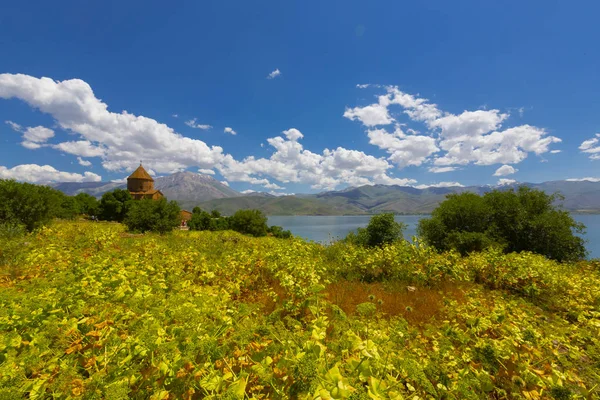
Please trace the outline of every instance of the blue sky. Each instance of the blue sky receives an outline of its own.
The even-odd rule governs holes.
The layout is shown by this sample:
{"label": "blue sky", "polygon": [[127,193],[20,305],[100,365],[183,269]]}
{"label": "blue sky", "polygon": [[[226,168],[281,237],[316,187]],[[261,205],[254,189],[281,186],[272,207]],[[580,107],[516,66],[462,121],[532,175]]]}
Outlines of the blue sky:
{"label": "blue sky", "polygon": [[288,2],[207,1],[172,4],[151,1],[59,2],[12,2],[3,6],[0,24],[0,177],[36,182],[116,180],[124,178],[143,158],[145,166],[158,176],[178,170],[203,171],[239,190],[274,191],[278,193],[314,192],[372,183],[413,185],[494,184],[509,179],[530,183],[561,179],[600,178],[600,50],[599,3],[595,2],[522,1],[398,2],[318,1]]}

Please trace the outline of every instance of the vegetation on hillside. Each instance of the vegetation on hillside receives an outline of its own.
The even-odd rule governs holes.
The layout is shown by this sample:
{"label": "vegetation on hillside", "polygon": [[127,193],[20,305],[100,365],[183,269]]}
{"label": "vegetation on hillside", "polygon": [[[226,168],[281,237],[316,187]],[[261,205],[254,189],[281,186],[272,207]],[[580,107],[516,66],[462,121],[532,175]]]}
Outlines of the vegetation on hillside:
{"label": "vegetation on hillside", "polygon": [[212,231],[231,230],[257,237],[264,236],[268,234],[280,238],[287,238],[291,237],[291,232],[278,226],[273,226],[269,227],[267,224],[267,218],[260,210],[239,210],[233,216],[229,217],[222,216],[219,211],[214,210],[210,213],[199,208],[200,207],[194,207],[191,219],[188,224],[191,230],[203,231],[208,230]]}
{"label": "vegetation on hillside", "polygon": [[493,248],[463,258],[456,252],[439,253],[428,247],[400,241],[369,248],[341,242],[328,247],[298,239],[255,238],[232,232],[177,232],[167,235],[124,236],[124,225],[86,222],[58,222],[29,234],[16,233],[0,237],[0,247],[13,246],[17,252],[0,263],[0,398],[173,399],[221,398],[378,399],[461,399],[506,398],[537,399],[598,398],[600,385],[600,264],[596,262],[559,263],[531,253],[505,254]]}
{"label": "vegetation on hillside", "polygon": [[392,243],[403,239],[403,231],[406,227],[406,224],[396,222],[394,218],[394,214],[387,213],[376,215],[371,218],[366,228],[359,228],[354,232],[350,232],[343,241],[357,245],[371,247],[379,246]]}
{"label": "vegetation on hillside", "polygon": [[585,257],[586,253],[583,239],[574,233],[584,233],[585,227],[573,219],[568,212],[554,206],[558,196],[521,186],[516,190],[492,191],[481,196],[473,193],[452,194],[434,210],[430,219],[424,219],[419,222],[418,233],[427,243],[442,251],[453,249],[464,255],[491,247],[502,248],[506,253],[528,251],[534,252],[555,260],[577,260]]}
{"label": "vegetation on hillside", "polygon": [[171,231],[180,224],[180,209],[178,205],[174,200],[169,202],[163,198],[159,200],[144,199],[138,201],[134,201],[130,204],[128,212],[125,218],[124,223],[130,232],[155,232],[163,234]]}

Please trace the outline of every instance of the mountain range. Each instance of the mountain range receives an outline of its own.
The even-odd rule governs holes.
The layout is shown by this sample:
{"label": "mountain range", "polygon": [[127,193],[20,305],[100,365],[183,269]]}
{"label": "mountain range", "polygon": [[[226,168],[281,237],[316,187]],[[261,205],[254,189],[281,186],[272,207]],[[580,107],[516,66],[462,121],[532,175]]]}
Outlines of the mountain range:
{"label": "mountain range", "polygon": [[[179,172],[168,176],[155,178],[155,185],[168,199],[177,201],[184,209],[192,209],[195,205],[208,210],[215,209],[226,215],[232,215],[236,210],[250,208],[262,210],[266,215],[355,215],[388,212],[399,214],[428,214],[449,194],[469,191],[481,194],[496,188],[505,189],[523,185],[542,190],[547,193],[560,193],[565,197],[561,203],[566,210],[578,212],[600,213],[600,182],[584,181],[552,181],[540,183],[517,183],[498,187],[490,186],[451,187],[418,189],[413,187],[389,185],[379,185],[352,187],[337,191],[329,191],[316,194],[301,194],[285,196],[276,196],[266,193],[243,194],[234,190],[215,179],[211,176],[189,172]],[[52,186],[70,195],[84,192],[100,198],[103,193],[119,188],[126,188],[126,183],[118,182],[86,182],[84,183],[57,183]]]}

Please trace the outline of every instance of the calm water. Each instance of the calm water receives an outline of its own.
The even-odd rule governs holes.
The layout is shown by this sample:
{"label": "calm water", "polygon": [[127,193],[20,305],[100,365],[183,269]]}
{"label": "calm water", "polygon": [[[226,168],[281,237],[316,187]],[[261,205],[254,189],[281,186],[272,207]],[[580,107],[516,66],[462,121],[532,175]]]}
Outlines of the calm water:
{"label": "calm water", "polygon": [[[359,227],[364,227],[369,223],[370,216],[271,216],[268,221],[269,225],[278,225],[290,230],[293,234],[307,239],[319,242],[327,243],[333,240],[345,237],[347,233]],[[588,240],[587,247],[592,258],[600,258],[600,215],[573,215],[576,220],[583,223],[587,226],[587,233],[584,237]],[[396,220],[407,224],[408,226],[404,233],[404,238],[410,238],[416,234],[416,227],[419,220],[427,216],[416,215],[418,216],[396,216]]]}

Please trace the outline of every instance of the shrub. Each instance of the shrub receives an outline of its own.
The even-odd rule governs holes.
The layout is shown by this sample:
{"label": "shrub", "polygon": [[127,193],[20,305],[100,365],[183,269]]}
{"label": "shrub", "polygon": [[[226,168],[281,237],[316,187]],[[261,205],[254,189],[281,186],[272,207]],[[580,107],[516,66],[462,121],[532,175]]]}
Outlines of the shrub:
{"label": "shrub", "polygon": [[179,225],[180,208],[175,201],[168,202],[165,198],[158,200],[154,200],[146,199],[132,202],[124,222],[130,231],[143,232],[149,231],[156,232],[163,234],[172,230]]}
{"label": "shrub", "polygon": [[258,237],[261,236],[266,236],[268,231],[267,218],[260,210],[238,210],[230,219],[230,228],[238,232]]}
{"label": "shrub", "polygon": [[279,238],[283,238],[286,239],[291,237],[292,236],[291,231],[287,230],[283,230],[283,228],[279,226],[272,226],[268,228],[268,233],[275,237]]}
{"label": "shrub", "polygon": [[419,222],[418,233],[428,244],[441,251],[455,249],[463,255],[491,247],[501,247],[506,252],[530,251],[560,261],[570,261],[583,258],[586,254],[583,240],[574,233],[584,233],[585,226],[573,220],[568,212],[558,208],[554,204],[560,197],[522,186],[517,190],[500,191],[495,190],[482,196],[472,193],[452,194],[434,210],[430,219],[424,219]]}
{"label": "shrub", "polygon": [[396,222],[392,213],[383,213],[372,217],[366,228],[359,228],[356,232],[352,232],[346,237],[345,241],[358,245],[372,247],[388,244],[403,238],[402,232],[406,226],[405,224]]}
{"label": "shrub", "polygon": [[74,198],[77,204],[79,214],[91,215],[95,216],[99,214],[99,203],[97,199],[93,196],[89,194],[85,193],[78,193]]}
{"label": "shrub", "polygon": [[100,201],[99,207],[100,209],[100,219],[110,221],[123,222],[128,212],[133,200],[129,192],[123,189],[115,189],[114,191],[108,192],[103,195]]}
{"label": "shrub", "polygon": [[[56,217],[72,217],[72,204],[69,197],[58,191],[47,186],[35,185],[27,183],[20,183],[13,180],[0,180],[0,224],[23,225],[29,232],[46,224]],[[68,209],[63,209],[64,205]]]}

